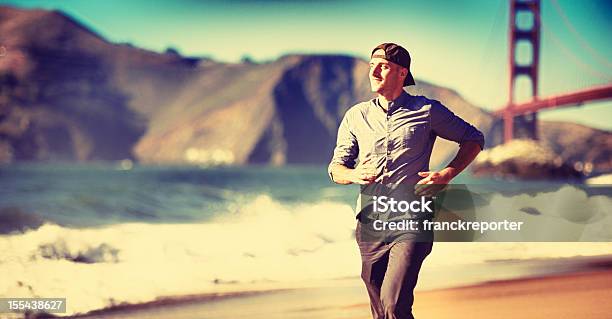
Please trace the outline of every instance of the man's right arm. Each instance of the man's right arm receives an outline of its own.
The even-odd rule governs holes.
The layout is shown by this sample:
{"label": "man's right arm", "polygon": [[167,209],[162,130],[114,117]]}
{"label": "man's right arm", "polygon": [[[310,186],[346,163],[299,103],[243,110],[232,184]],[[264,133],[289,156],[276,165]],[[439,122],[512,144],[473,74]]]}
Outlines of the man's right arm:
{"label": "man's right arm", "polygon": [[354,169],[349,168],[341,164],[336,164],[332,163],[328,170],[330,177],[335,183],[345,185],[354,183],[362,185],[366,185],[374,182],[376,177],[376,173],[375,168],[368,165],[364,165],[368,163],[367,160],[362,164],[360,164]]}
{"label": "man's right arm", "polygon": [[351,110],[349,110],[345,115],[339,127],[336,145],[331,162],[328,167],[328,173],[332,181],[336,183],[345,185],[354,183],[363,185],[373,183],[376,177],[376,170],[374,163],[370,163],[368,158],[357,165],[357,160],[359,152],[359,148],[357,138],[351,125]]}
{"label": "man's right arm", "polygon": [[336,144],[331,161],[328,167],[328,173],[331,180],[336,183],[346,185],[354,182],[353,173],[357,158],[359,153],[359,149],[356,136],[353,133],[350,126],[350,109],[344,116],[338,129]]}

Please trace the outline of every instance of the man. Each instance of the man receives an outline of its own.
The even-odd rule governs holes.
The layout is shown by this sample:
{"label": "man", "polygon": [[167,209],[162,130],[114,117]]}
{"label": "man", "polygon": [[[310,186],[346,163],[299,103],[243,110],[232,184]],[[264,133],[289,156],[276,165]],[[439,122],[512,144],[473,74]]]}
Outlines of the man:
{"label": "man", "polygon": [[[440,185],[446,185],[471,163],[484,146],[484,138],[481,132],[454,114],[438,101],[428,99],[422,96],[413,96],[404,91],[402,87],[416,84],[409,68],[411,59],[407,50],[397,44],[384,43],[374,48],[371,53],[369,77],[372,91],[378,94],[376,98],[353,106],[346,113],[339,127],[336,147],[328,171],[331,179],[338,184],[361,184],[363,189],[373,183],[384,185],[415,185],[417,195],[432,196]],[[422,262],[431,252],[433,242],[406,238],[389,242],[364,240],[360,234],[361,220],[358,216],[356,237],[362,258],[362,276],[369,295],[372,313],[375,319],[412,318],[413,291],[415,287]],[[438,136],[459,143],[460,147],[456,156],[443,170],[433,172],[429,170],[429,162],[434,142]]]}

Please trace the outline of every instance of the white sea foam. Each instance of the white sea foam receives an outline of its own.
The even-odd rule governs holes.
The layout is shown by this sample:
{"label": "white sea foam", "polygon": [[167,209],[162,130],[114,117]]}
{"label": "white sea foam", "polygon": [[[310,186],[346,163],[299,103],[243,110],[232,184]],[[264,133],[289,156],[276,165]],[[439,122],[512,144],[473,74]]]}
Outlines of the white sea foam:
{"label": "white sea foam", "polygon": [[605,174],[590,178],[586,180],[586,183],[592,185],[611,185],[612,183],[612,174]]}
{"label": "white sea foam", "polygon": [[[263,194],[247,203],[235,212],[218,214],[219,218],[206,223],[192,224],[122,224],[99,228],[74,229],[48,224],[27,233],[0,236],[0,297],[66,297],[68,301],[68,314],[80,313],[124,302],[137,303],[150,301],[162,296],[306,286],[332,279],[359,276],[361,262],[353,234],[356,222],[350,205],[329,202],[295,205],[282,204]],[[612,245],[608,243],[437,243],[425,266],[431,269],[450,269],[458,265],[484,264],[488,259],[518,259],[599,255],[612,253]],[[432,275],[425,271],[423,280]]]}
{"label": "white sea foam", "polygon": [[[334,203],[323,203],[312,205],[284,206],[266,196],[260,196],[237,212],[211,222],[198,224],[123,224],[100,228],[73,229],[47,224],[34,231],[0,237],[0,273],[8,274],[0,283],[0,296],[22,297],[35,296],[54,296],[67,297],[70,301],[68,308],[70,314],[101,308],[123,301],[135,303],[153,300],[159,296],[283,287],[305,280],[317,280],[350,276],[358,273],[359,259],[356,247],[352,241],[353,217],[350,206]],[[323,265],[322,261],[333,261],[333,267]]]}

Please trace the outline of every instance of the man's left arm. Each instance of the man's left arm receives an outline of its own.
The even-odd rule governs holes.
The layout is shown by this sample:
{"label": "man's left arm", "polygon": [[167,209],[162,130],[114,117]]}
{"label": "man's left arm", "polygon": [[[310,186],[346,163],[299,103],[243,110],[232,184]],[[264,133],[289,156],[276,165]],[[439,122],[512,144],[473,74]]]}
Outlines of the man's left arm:
{"label": "man's left arm", "polygon": [[453,113],[440,103],[438,102],[432,104],[430,112],[430,118],[432,130],[439,136],[446,139],[454,141],[460,144],[459,151],[451,162],[442,170],[435,172],[418,172],[419,176],[423,178],[417,184],[423,186],[417,186],[417,195],[427,196],[431,196],[441,188],[439,187],[447,184],[470,164],[484,147],[484,135],[477,129]]}

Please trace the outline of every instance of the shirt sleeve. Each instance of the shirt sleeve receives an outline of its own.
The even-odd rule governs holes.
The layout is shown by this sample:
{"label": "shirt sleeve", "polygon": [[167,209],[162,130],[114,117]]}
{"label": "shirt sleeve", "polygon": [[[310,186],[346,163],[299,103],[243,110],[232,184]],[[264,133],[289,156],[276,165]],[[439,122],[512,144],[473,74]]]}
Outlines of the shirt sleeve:
{"label": "shirt sleeve", "polygon": [[472,141],[477,142],[482,150],[485,142],[483,133],[459,117],[438,101],[434,101],[431,106],[430,113],[430,118],[432,130],[439,136],[445,139],[457,142],[461,145],[467,141]]}
{"label": "shirt sleeve", "polygon": [[343,165],[350,168],[354,168],[359,152],[357,140],[355,134],[351,131],[350,122],[350,115],[347,111],[338,129],[337,140],[331,161],[328,167],[328,174],[333,182],[333,177],[331,173],[331,169],[333,165],[338,164]]}

